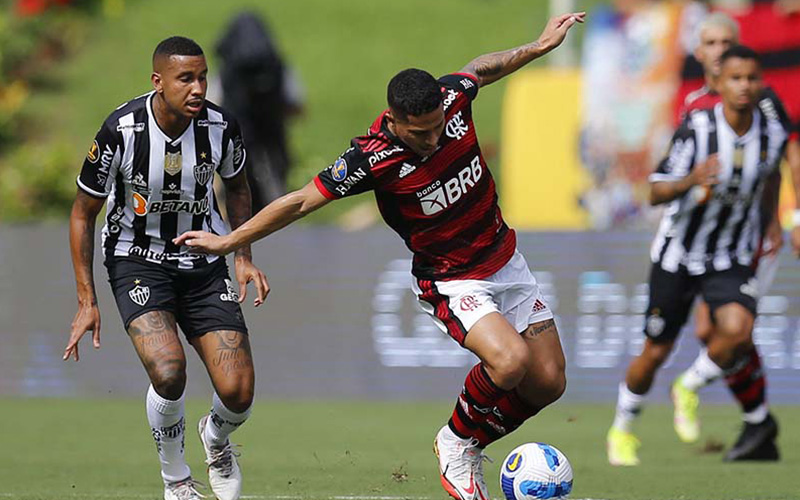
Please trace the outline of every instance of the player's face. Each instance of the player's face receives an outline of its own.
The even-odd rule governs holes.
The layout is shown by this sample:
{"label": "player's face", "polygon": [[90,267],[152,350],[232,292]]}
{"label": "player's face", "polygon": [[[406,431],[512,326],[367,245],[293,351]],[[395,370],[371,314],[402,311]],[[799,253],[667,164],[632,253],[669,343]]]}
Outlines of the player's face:
{"label": "player's face", "polygon": [[696,59],[702,64],[705,73],[715,77],[719,76],[720,72],[720,59],[722,54],[729,48],[737,42],[735,32],[726,26],[708,26],[700,32],[700,43],[695,52]]}
{"label": "player's face", "polygon": [[738,111],[745,111],[753,108],[762,89],[762,82],[759,64],[755,60],[733,57],[726,60],[722,66],[718,86],[718,90],[722,98],[724,105]]}
{"label": "player's face", "polygon": [[393,123],[394,133],[397,137],[413,151],[420,156],[428,156],[434,153],[438,146],[439,139],[445,127],[445,114],[442,106],[440,106],[432,112],[417,116],[409,115],[404,119],[390,112],[390,119]]}
{"label": "player's face", "polygon": [[164,99],[171,111],[176,114],[191,119],[196,117],[200,112],[204,104],[207,88],[207,74],[208,70],[204,56],[177,56],[173,55],[163,61],[158,67],[158,71],[154,72],[152,78],[154,87]]}

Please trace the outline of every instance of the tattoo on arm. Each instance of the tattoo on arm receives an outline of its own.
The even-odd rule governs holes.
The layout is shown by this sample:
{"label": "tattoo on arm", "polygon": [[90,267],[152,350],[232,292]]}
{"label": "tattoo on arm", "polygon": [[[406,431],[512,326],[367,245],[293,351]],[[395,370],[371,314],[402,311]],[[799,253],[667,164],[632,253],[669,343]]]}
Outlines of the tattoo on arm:
{"label": "tattoo on arm", "polygon": [[510,50],[482,55],[473,60],[465,69],[474,73],[479,78],[481,87],[490,84],[518,69],[534,59],[540,44],[536,41]]}
{"label": "tattoo on arm", "polygon": [[[237,177],[226,182],[226,205],[231,229],[234,230],[251,218],[251,192],[245,174],[241,173]],[[251,250],[250,245],[246,245],[235,251],[235,256],[241,256],[251,258]]]}
{"label": "tattoo on arm", "polygon": [[530,338],[538,337],[542,333],[547,330],[555,327],[555,323],[553,319],[550,319],[543,322],[532,325],[524,332],[524,336]]}

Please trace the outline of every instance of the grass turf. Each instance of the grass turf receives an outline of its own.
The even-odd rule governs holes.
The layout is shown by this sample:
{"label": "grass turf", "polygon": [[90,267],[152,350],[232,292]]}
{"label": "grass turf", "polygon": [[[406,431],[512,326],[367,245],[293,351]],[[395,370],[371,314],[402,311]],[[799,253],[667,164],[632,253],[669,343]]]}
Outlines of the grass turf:
{"label": "grass turf", "polygon": [[[250,421],[237,433],[235,441],[243,444],[244,495],[253,498],[327,499],[338,496],[349,496],[447,499],[441,488],[431,447],[432,438],[451,410],[449,403],[301,402],[260,401]],[[784,460],[775,464],[724,464],[715,445],[734,441],[740,421],[733,406],[707,406],[700,409],[704,424],[703,443],[691,447],[678,442],[671,428],[670,408],[663,406],[648,407],[638,429],[644,444],[640,454],[644,465],[636,468],[614,468],[606,465],[604,438],[614,410],[611,405],[558,404],[526,424],[519,432],[487,448],[496,463],[487,465],[487,481],[495,498],[502,493],[497,485],[499,465],[509,450],[524,441],[543,441],[556,445],[569,456],[575,472],[574,499],[665,500],[764,500],[795,499],[800,495],[800,429],[790,424],[800,419],[800,407],[780,407],[774,410],[783,425],[779,439]],[[73,498],[102,499],[157,499],[162,494],[155,451],[146,422],[142,400],[117,400],[1,399],[0,414],[6,415],[6,425],[0,437],[0,498],[23,500]],[[201,446],[195,432],[196,423],[208,405],[203,401],[191,401],[187,407],[187,457],[197,479],[205,479]]]}

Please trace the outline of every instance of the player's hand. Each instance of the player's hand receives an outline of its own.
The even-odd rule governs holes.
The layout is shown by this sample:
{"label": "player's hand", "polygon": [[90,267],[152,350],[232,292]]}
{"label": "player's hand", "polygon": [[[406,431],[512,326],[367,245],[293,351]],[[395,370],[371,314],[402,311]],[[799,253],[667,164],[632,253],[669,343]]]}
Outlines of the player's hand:
{"label": "player's hand", "polygon": [[549,52],[559,46],[564,40],[569,29],[576,23],[581,23],[585,22],[586,12],[577,12],[575,13],[568,13],[553,17],[549,21],[537,41],[539,45],[545,52]]}
{"label": "player's hand", "polygon": [[792,251],[796,258],[800,258],[800,226],[795,226],[792,230],[790,234],[790,239],[792,247]]}
{"label": "player's hand", "polygon": [[101,325],[99,308],[95,302],[90,305],[81,304],[71,325],[70,337],[62,359],[66,361],[72,356],[76,362],[79,361],[79,353],[78,344],[80,340],[86,332],[92,331],[93,345],[96,349],[100,349],[100,325]]}
{"label": "player's hand", "polygon": [[696,165],[689,175],[690,181],[692,185],[703,186],[712,186],[718,183],[718,177],[720,170],[718,156],[715,154],[709,157],[705,162]]}
{"label": "player's hand", "polygon": [[184,245],[190,247],[190,251],[197,253],[207,253],[224,256],[233,250],[226,236],[221,236],[202,231],[189,231],[180,235],[172,240],[175,245]]}
{"label": "player's hand", "polygon": [[239,304],[245,300],[247,291],[247,284],[253,282],[256,289],[257,295],[254,301],[254,306],[257,307],[264,303],[270,290],[269,284],[264,273],[253,264],[249,257],[237,256],[235,260],[235,270],[236,278],[239,284]]}

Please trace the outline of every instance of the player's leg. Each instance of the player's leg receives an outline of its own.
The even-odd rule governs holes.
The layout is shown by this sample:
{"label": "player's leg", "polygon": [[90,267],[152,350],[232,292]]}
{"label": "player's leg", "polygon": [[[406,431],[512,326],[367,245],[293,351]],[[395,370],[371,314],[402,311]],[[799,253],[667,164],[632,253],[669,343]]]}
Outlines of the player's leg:
{"label": "player's leg", "polygon": [[151,382],[146,398],[147,417],[157,449],[161,466],[161,474],[165,484],[165,499],[170,500],[181,497],[183,491],[188,498],[199,498],[184,456],[185,423],[184,392],[186,380],[186,363],[184,351],[178,335],[175,319],[172,313],[164,311],[150,311],[131,321],[128,332],[132,342]]}
{"label": "player's leg", "polygon": [[709,357],[726,373],[740,373],[741,390],[749,404],[745,411],[743,429],[736,443],[726,455],[725,460],[774,460],[779,457],[775,441],[778,431],[777,424],[766,405],[765,381],[759,366],[752,372],[742,372],[742,368],[752,363],[755,350],[752,340],[752,331],[755,319],[757,289],[750,269],[743,266],[735,266],[729,270],[713,274],[704,284],[703,292],[711,308],[716,325],[716,334],[708,344]]}
{"label": "player's leg", "polygon": [[238,454],[228,437],[249,418],[254,392],[254,373],[252,356],[247,331],[238,301],[237,290],[228,277],[227,266],[222,258],[216,262],[203,268],[182,273],[182,282],[179,298],[178,315],[181,328],[205,365],[215,390],[210,413],[199,420],[198,430],[205,451],[211,489],[219,500],[235,500],[240,496],[242,479],[237,459]]}
{"label": "player's leg", "polygon": [[639,442],[632,431],[633,424],[641,412],[645,394],[649,392],[658,370],[668,357],[681,328],[686,321],[695,293],[695,281],[682,269],[673,273],[662,270],[658,265],[654,265],[651,270],[650,281],[650,294],[644,331],[647,338],[641,353],[630,362],[624,382],[620,384],[615,416],[612,426],[607,435],[607,449],[609,464],[627,466],[638,465],[639,461],[637,454]]}
{"label": "player's leg", "polygon": [[180,497],[190,499],[200,498],[185,460],[183,451],[185,422],[183,394],[186,380],[184,351],[178,335],[173,312],[175,305],[173,278],[168,270],[160,265],[127,258],[108,258],[106,262],[111,286],[125,327],[151,382],[146,398],[147,418],[156,443],[161,467],[161,474],[165,484],[165,499],[170,500]]}

